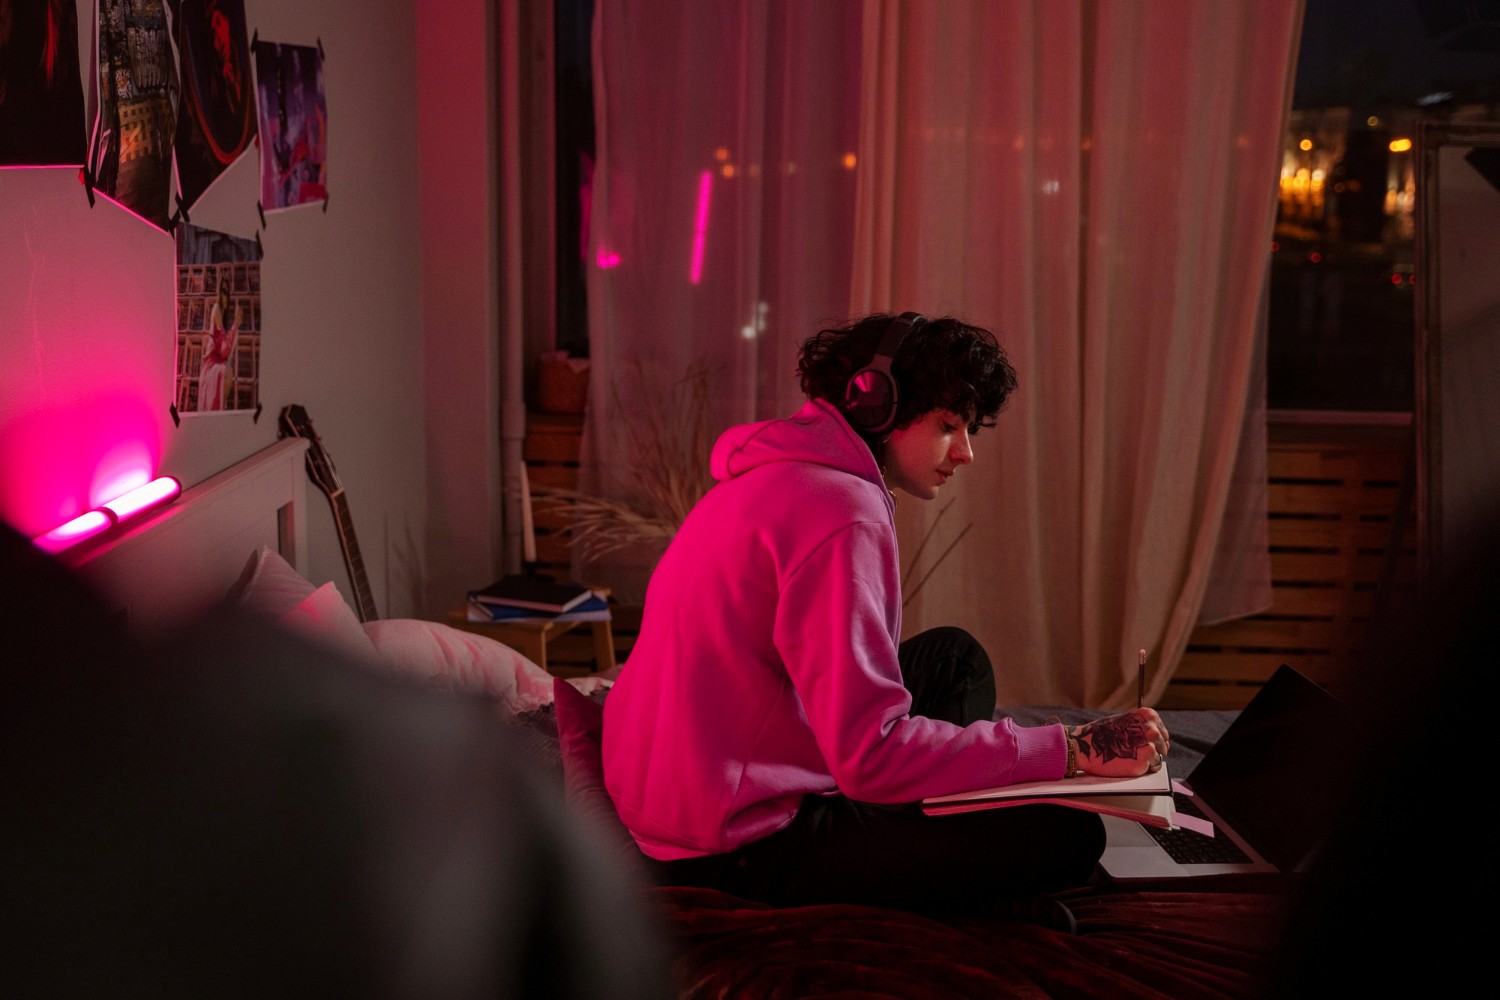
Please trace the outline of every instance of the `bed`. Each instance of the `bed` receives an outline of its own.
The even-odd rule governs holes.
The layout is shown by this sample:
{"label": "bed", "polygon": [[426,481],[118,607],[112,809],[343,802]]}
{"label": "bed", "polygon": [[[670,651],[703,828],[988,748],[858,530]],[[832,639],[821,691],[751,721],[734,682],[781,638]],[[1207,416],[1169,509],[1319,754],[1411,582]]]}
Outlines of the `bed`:
{"label": "bed", "polygon": [[[486,638],[436,623],[404,620],[360,624],[333,586],[305,580],[307,497],[303,441],[281,441],[183,494],[177,502],[125,532],[61,560],[127,634],[150,649],[228,602],[268,618],[351,674],[366,673],[463,704],[462,710],[424,702],[420,739],[426,772],[388,750],[386,735],[369,731],[384,710],[349,719],[344,704],[385,705],[392,692],[367,693],[357,680],[331,716],[380,750],[347,765],[361,782],[376,759],[392,765],[394,786],[463,814],[477,796],[456,782],[475,768],[473,753],[443,736],[451,729],[488,748],[489,728],[502,735],[504,781],[483,770],[487,796],[507,787],[532,807],[513,811],[490,800],[487,821],[509,830],[503,869],[524,871],[487,882],[501,902],[526,907],[526,922],[501,916],[482,923],[498,936],[465,944],[489,957],[465,962],[478,968],[502,953],[509,965],[462,982],[482,995],[745,997],[1245,997],[1262,995],[1274,977],[1291,891],[1281,880],[1113,885],[1101,879],[1060,895],[1077,918],[1077,935],[1015,921],[939,920],[874,907],[828,906],[774,909],[708,890],[643,885],[601,802],[597,770],[598,708],[608,693],[603,678],[554,679],[518,654]],[[1174,739],[1173,768],[1184,776],[1234,717],[1229,711],[1165,712]],[[421,970],[448,978],[465,947],[431,947],[392,975],[410,984]],[[307,957],[301,968],[324,978],[351,974],[359,955],[389,956],[387,948],[352,952],[345,965]],[[233,638],[260,635],[231,627],[215,634],[213,661],[243,661]],[[1053,714],[1078,722],[1098,713],[1036,705],[1012,713],[1029,725]],[[317,685],[321,669],[304,654],[288,685]],[[412,880],[391,899],[416,899],[415,908],[435,905]],[[407,808],[382,791],[377,823]],[[462,913],[489,913],[496,900],[466,898]],[[450,837],[461,824],[447,823],[440,834],[405,832],[407,838]],[[312,701],[324,706],[334,697],[319,687]],[[525,937],[525,949],[495,928]],[[259,678],[263,663],[242,668]],[[517,829],[518,814],[536,821]]]}

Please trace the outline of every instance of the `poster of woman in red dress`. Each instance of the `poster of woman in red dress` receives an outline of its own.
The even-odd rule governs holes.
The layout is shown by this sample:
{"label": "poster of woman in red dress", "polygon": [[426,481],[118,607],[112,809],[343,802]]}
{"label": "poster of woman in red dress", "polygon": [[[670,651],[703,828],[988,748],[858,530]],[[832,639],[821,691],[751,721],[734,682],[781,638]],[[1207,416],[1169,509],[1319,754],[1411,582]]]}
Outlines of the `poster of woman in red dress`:
{"label": "poster of woman in red dress", "polygon": [[234,358],[236,342],[243,317],[242,306],[232,302],[228,284],[220,284],[217,296],[210,304],[208,315],[208,327],[203,337],[198,383],[198,407],[202,412],[225,410],[229,366]]}
{"label": "poster of woman in red dress", "polygon": [[258,381],[261,339],[260,306],[260,246],[257,242],[180,222],[175,231],[178,273],[178,315],[175,405],[180,416],[253,410],[260,404]]}

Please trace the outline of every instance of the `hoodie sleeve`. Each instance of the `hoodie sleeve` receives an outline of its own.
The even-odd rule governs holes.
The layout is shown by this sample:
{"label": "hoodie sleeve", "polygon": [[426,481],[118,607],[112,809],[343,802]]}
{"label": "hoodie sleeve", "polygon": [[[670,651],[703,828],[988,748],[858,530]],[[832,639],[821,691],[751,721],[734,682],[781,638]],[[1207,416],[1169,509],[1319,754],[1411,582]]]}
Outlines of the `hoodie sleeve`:
{"label": "hoodie sleeve", "polygon": [[893,529],[886,523],[856,522],[821,543],[785,577],[776,620],[776,644],[804,707],[817,744],[842,794],[862,802],[897,803],[977,788],[1061,777],[1066,760],[1063,726],[1024,728],[1009,722],[979,721],[965,727],[908,714],[912,701],[902,682],[896,649],[900,618],[899,566]]}

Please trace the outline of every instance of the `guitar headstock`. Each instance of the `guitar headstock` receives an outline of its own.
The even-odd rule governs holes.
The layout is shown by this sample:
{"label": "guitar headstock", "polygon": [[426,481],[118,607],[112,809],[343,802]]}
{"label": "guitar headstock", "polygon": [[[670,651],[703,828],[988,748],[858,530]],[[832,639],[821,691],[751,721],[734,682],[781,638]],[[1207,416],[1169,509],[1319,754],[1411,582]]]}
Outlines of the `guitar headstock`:
{"label": "guitar headstock", "polygon": [[331,497],[340,492],[343,488],[331,459],[324,448],[304,407],[299,404],[289,404],[282,409],[279,419],[282,437],[293,436],[308,439],[307,465],[310,476],[320,489]]}

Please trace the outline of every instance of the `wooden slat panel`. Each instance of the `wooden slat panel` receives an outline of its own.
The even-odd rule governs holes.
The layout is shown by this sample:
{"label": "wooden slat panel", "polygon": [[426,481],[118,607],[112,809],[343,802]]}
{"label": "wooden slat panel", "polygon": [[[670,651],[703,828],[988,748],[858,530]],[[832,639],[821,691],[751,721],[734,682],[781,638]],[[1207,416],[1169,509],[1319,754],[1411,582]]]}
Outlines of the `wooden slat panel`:
{"label": "wooden slat panel", "polygon": [[1268,478],[1272,480],[1285,479],[1342,479],[1348,468],[1332,468],[1328,457],[1323,451],[1304,449],[1274,449],[1268,450],[1267,461]]}
{"label": "wooden slat panel", "polygon": [[[1333,617],[1348,621],[1364,621],[1373,612],[1377,586],[1370,584],[1355,589],[1335,588],[1273,588],[1273,607],[1265,614],[1273,616]],[[1392,589],[1392,608],[1399,607],[1401,598],[1412,590],[1413,583],[1398,581]]]}
{"label": "wooden slat panel", "polygon": [[1336,514],[1346,519],[1352,515],[1373,514],[1387,516],[1394,510],[1398,492],[1397,486],[1352,487],[1342,484],[1329,485],[1300,483],[1270,482],[1268,486],[1268,511],[1273,514]]}
{"label": "wooden slat panel", "polygon": [[1344,610],[1348,596],[1347,591],[1337,587],[1283,587],[1273,587],[1272,606],[1269,613],[1280,615],[1322,616],[1331,617],[1338,616]]}
{"label": "wooden slat panel", "polygon": [[1291,663],[1310,677],[1337,673],[1341,666],[1338,658],[1330,654],[1270,652],[1266,653],[1242,652],[1232,658],[1232,670],[1227,667],[1228,658],[1212,654],[1200,654],[1190,648],[1185,654],[1175,678],[1185,681],[1205,680],[1262,683],[1268,679],[1282,663]]}
{"label": "wooden slat panel", "polygon": [[527,433],[544,434],[548,433],[561,434],[571,434],[581,437],[584,418],[582,414],[570,414],[550,413],[532,410],[527,413]]}
{"label": "wooden slat panel", "polygon": [[1320,553],[1280,552],[1273,551],[1270,556],[1272,579],[1278,582],[1324,582],[1377,583],[1385,565],[1383,552],[1372,553],[1360,552]]}
{"label": "wooden slat panel", "polygon": [[578,468],[559,465],[528,465],[527,469],[529,481],[532,486],[540,486],[564,489],[576,489],[578,481]]}
{"label": "wooden slat panel", "polygon": [[[1290,662],[1327,687],[1351,683],[1366,655],[1370,620],[1383,571],[1399,489],[1410,459],[1411,435],[1409,427],[1275,424],[1269,428],[1268,468],[1269,534],[1274,579],[1272,608],[1261,616],[1194,630],[1183,664],[1161,703],[1165,707],[1241,708],[1280,662]],[[1412,587],[1415,574],[1415,529],[1410,514],[1399,532],[1390,599],[1396,607]]]}
{"label": "wooden slat panel", "polygon": [[1404,475],[1407,458],[1403,451],[1392,449],[1273,448],[1268,451],[1268,478],[1273,479],[1337,479],[1356,484],[1369,479],[1397,481]]}
{"label": "wooden slat panel", "polygon": [[536,552],[539,561],[567,565],[571,564],[571,549],[565,536],[559,535],[543,535],[538,533],[536,540]]}
{"label": "wooden slat panel", "polygon": [[[577,464],[581,448],[582,418],[577,415],[530,413],[528,417],[527,433],[522,447],[529,482],[534,488],[577,489],[579,469]],[[539,497],[533,505],[533,522],[536,532],[537,565],[540,571],[562,579],[572,575],[572,552],[564,532],[572,518],[565,510],[549,506]],[[581,665],[571,672],[564,653],[560,673],[582,673],[592,669]],[[587,630],[580,630],[586,647],[591,641]],[[592,664],[592,648],[585,649],[585,656]],[[556,659],[549,648],[549,661]]]}
{"label": "wooden slat panel", "polygon": [[539,533],[546,531],[554,532],[568,527],[571,522],[571,515],[562,509],[557,509],[538,507],[533,511],[533,521],[534,527]]}
{"label": "wooden slat panel", "polygon": [[1168,688],[1155,707],[1162,710],[1237,710],[1243,708],[1259,689],[1260,685],[1245,685],[1229,683],[1213,683],[1191,684],[1174,682]]}
{"label": "wooden slat panel", "polygon": [[1338,513],[1346,491],[1342,484],[1316,485],[1301,483],[1273,482],[1268,483],[1268,510],[1273,513]]}
{"label": "wooden slat panel", "polygon": [[[1389,520],[1295,520],[1273,519],[1268,522],[1269,543],[1274,548],[1340,548],[1344,547],[1384,549],[1390,530]],[[1412,534],[1411,529],[1403,529],[1403,540],[1410,541],[1407,536]]]}
{"label": "wooden slat panel", "polygon": [[1283,648],[1301,649],[1306,648],[1337,649],[1343,645],[1348,629],[1344,623],[1330,620],[1324,621],[1276,620],[1258,616],[1195,629],[1191,637],[1191,645],[1196,646]]}
{"label": "wooden slat panel", "polygon": [[537,433],[526,435],[523,442],[523,458],[528,463],[543,463],[576,464],[580,461],[581,439],[576,436],[566,434]]}

